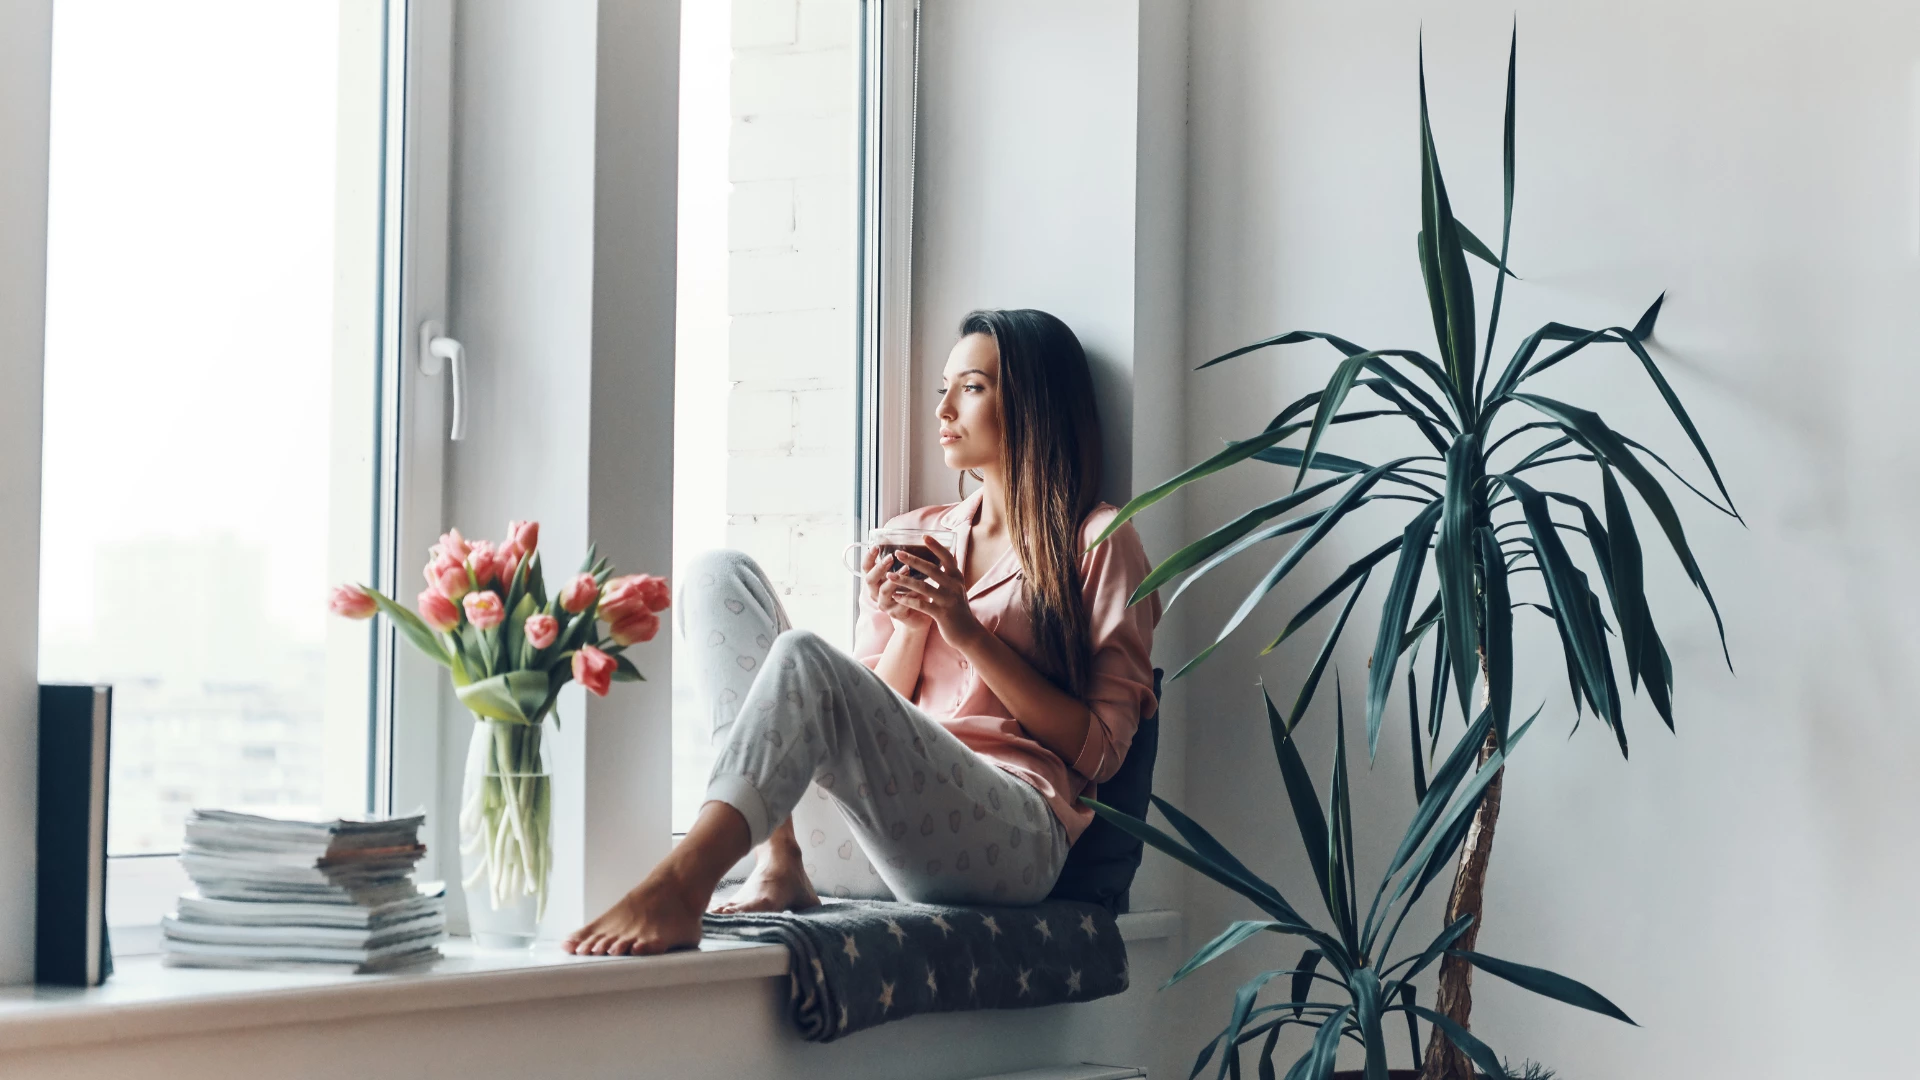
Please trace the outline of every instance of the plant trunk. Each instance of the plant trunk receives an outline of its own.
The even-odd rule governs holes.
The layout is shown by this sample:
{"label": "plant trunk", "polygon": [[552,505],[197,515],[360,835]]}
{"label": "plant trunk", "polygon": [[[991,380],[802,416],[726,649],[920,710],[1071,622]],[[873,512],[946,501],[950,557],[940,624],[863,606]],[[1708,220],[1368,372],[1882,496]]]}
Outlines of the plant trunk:
{"label": "plant trunk", "polygon": [[[1451,948],[1462,950],[1474,950],[1482,923],[1483,894],[1495,829],[1499,814],[1504,776],[1503,767],[1488,785],[1466,836],[1446,910],[1444,925],[1450,925],[1464,915],[1472,915],[1475,920]],[[1464,1028],[1470,1028],[1472,966],[1449,955],[1442,960],[1438,981],[1435,1010]],[[1431,1033],[1424,1061],[1422,1080],[1471,1080],[1475,1075],[1471,1061],[1435,1026]],[[1490,732],[1478,758],[1483,766],[1496,749],[1495,736]]]}

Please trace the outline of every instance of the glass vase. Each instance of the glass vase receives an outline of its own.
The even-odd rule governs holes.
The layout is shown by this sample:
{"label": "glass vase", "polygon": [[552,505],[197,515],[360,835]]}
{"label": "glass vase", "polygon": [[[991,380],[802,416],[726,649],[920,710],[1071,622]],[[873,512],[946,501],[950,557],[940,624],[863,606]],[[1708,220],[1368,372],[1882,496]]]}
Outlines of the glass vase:
{"label": "glass vase", "polygon": [[473,728],[463,782],[459,823],[462,877],[471,937],[482,948],[514,949],[532,946],[545,910],[552,864],[552,790],[550,762],[541,723],[525,724],[478,718]]}

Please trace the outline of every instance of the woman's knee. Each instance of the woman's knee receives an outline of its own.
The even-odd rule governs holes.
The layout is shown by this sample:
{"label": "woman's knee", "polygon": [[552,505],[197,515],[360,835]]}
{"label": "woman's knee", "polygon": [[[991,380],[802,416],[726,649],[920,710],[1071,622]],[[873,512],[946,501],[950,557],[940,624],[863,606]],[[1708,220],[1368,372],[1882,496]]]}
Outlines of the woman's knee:
{"label": "woman's knee", "polygon": [[690,593],[695,590],[710,593],[736,583],[752,583],[764,580],[764,573],[752,557],[741,551],[730,549],[712,549],[700,553],[691,560],[679,580],[679,594],[675,604],[685,611]]}
{"label": "woman's knee", "polygon": [[818,659],[839,653],[826,639],[811,630],[801,629],[789,629],[779,634],[774,640],[769,656],[769,663],[777,668],[783,666],[782,661],[796,661]]}

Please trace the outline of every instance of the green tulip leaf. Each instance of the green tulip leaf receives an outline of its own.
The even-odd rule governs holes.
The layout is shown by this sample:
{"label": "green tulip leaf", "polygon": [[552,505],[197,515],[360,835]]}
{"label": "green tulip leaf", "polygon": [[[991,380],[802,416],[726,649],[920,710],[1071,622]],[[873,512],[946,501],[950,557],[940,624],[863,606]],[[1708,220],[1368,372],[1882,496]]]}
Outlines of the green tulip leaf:
{"label": "green tulip leaf", "polygon": [[544,671],[510,671],[456,688],[456,694],[463,706],[475,714],[492,719],[522,724],[535,722],[548,697],[549,679]]}
{"label": "green tulip leaf", "polygon": [[413,611],[404,607],[377,590],[361,586],[362,590],[373,599],[378,608],[413,646],[429,658],[444,666],[452,666],[453,660],[432,629]]}

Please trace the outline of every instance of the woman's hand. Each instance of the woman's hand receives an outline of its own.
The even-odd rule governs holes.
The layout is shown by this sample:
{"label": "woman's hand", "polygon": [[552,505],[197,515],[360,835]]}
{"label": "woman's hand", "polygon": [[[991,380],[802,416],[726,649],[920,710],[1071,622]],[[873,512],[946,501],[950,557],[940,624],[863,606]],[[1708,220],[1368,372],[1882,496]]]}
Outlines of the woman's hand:
{"label": "woman's hand", "polygon": [[933,623],[928,616],[901,603],[900,594],[888,582],[891,559],[881,561],[878,548],[869,547],[865,553],[862,578],[867,597],[881,612],[890,618],[896,630],[910,632],[925,632]]}
{"label": "woman's hand", "polygon": [[924,539],[936,561],[931,562],[901,549],[895,552],[897,558],[906,566],[925,576],[919,577],[907,573],[890,571],[884,577],[899,604],[930,619],[950,645],[962,651],[986,631],[974,615],[967,598],[964,577],[952,553],[930,537]]}

